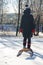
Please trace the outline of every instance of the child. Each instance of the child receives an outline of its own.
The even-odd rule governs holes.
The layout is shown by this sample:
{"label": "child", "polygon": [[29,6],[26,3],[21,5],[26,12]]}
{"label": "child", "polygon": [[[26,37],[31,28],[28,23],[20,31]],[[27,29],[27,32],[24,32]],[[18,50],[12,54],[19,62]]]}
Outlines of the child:
{"label": "child", "polygon": [[23,41],[23,48],[26,48],[26,42],[27,38],[28,40],[27,48],[30,49],[32,48],[30,48],[31,46],[31,41],[32,33],[36,32],[35,31],[35,27],[33,15],[32,16],[30,8],[26,8],[24,11],[24,14],[23,14],[21,19],[20,30],[18,31],[22,32],[24,38]]}

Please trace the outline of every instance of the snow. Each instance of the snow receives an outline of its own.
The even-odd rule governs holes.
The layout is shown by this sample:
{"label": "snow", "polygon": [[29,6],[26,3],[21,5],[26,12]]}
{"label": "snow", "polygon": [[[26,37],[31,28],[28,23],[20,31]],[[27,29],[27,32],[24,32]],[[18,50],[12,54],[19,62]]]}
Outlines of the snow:
{"label": "snow", "polygon": [[23,52],[21,56],[18,57],[16,56],[19,50],[22,49],[22,45],[23,37],[0,37],[0,65],[43,65],[43,38],[39,37],[33,37],[31,40],[32,43],[31,48],[33,49],[34,53],[32,59],[28,53]]}

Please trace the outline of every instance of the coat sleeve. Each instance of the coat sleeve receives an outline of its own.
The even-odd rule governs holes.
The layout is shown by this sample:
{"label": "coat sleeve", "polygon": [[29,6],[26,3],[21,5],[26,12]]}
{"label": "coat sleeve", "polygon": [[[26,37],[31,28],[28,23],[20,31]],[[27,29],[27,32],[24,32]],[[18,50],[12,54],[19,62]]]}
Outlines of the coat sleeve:
{"label": "coat sleeve", "polygon": [[22,16],[20,25],[20,29],[24,29],[23,28],[24,17]]}
{"label": "coat sleeve", "polygon": [[35,29],[35,25],[34,18],[32,15],[32,29]]}

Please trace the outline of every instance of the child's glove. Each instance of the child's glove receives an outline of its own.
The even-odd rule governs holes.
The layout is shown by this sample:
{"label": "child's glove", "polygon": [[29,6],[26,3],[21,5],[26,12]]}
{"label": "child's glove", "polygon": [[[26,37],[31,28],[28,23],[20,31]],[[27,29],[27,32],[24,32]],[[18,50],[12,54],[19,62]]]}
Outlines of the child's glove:
{"label": "child's glove", "polygon": [[35,31],[36,30],[32,29],[32,33],[35,33]]}
{"label": "child's glove", "polygon": [[20,28],[19,32],[23,32],[22,28],[21,30]]}

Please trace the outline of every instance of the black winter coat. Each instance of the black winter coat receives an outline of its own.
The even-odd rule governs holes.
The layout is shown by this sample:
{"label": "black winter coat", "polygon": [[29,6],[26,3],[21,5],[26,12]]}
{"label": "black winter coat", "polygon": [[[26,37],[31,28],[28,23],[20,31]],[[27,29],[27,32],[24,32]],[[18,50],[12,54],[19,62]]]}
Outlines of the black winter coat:
{"label": "black winter coat", "polygon": [[32,29],[34,29],[35,28],[34,19],[32,15],[28,12],[26,11],[23,16],[22,15],[20,27],[23,31],[22,34],[23,32],[23,37],[31,37],[32,35]]}

